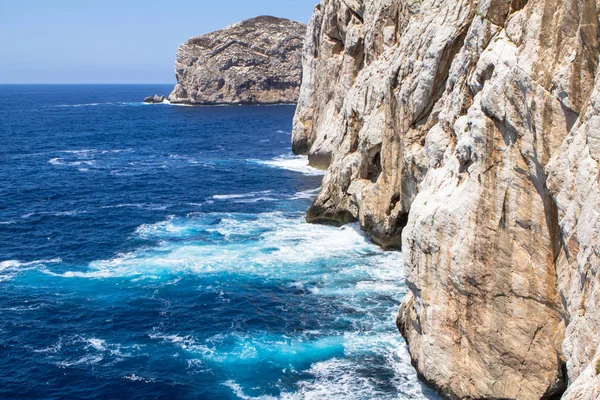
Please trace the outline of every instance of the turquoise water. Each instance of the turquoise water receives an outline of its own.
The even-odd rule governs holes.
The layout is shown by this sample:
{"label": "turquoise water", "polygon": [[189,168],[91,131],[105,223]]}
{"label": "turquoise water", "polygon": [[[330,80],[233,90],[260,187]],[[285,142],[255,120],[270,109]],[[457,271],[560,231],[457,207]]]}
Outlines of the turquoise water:
{"label": "turquoise water", "polygon": [[0,398],[133,398],[272,399],[417,399],[437,397],[418,382],[404,343],[395,326],[395,314],[404,292],[401,253],[380,251],[355,226],[337,228],[305,224],[304,213],[317,192],[323,173],[306,166],[306,159],[290,155],[290,131],[294,107],[182,107],[138,103],[147,93],[168,93],[169,87],[156,86],[0,86],[0,126],[2,133],[0,185],[0,383]]}

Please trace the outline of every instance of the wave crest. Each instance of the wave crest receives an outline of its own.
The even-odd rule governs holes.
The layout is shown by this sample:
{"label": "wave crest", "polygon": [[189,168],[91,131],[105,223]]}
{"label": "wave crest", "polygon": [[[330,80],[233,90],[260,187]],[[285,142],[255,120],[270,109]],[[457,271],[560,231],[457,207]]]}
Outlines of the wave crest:
{"label": "wave crest", "polygon": [[309,166],[307,157],[298,155],[284,155],[282,156],[278,156],[271,160],[248,160],[249,162],[257,164],[265,165],[270,167],[283,169],[304,174],[310,176],[321,176],[325,174],[325,171]]}

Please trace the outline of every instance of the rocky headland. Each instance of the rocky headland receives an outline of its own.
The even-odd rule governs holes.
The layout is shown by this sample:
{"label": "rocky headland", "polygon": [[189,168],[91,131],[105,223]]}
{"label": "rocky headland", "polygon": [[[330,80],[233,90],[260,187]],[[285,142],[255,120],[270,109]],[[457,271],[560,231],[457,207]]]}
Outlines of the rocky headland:
{"label": "rocky headland", "polygon": [[[321,192],[306,216],[309,221],[341,224],[356,221],[384,248],[402,248],[409,291],[400,308],[397,325],[407,341],[414,365],[423,379],[449,399],[570,399],[598,399],[600,395],[600,163],[599,1],[593,0],[405,0],[320,0],[309,25],[304,52],[303,82],[293,128],[293,148],[297,153],[308,154],[311,165],[328,169]],[[185,48],[179,52],[185,65]]]}
{"label": "rocky headland", "polygon": [[289,20],[267,16],[261,16],[234,24],[222,30],[192,38],[179,47],[175,67],[177,84],[169,98],[170,103],[181,103],[198,105],[207,104],[264,104],[295,103],[298,99],[302,76],[302,49],[307,25]]}

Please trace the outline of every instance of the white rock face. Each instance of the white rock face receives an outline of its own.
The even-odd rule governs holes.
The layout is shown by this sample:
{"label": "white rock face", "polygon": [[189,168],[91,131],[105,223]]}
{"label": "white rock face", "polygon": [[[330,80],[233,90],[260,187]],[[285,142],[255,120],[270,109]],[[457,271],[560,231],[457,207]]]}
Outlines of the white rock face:
{"label": "white rock face", "polygon": [[596,368],[600,357],[600,293],[599,289],[600,223],[600,92],[598,3],[594,0],[454,0],[322,0],[309,24],[304,59],[304,82],[294,123],[293,139],[296,152],[308,154],[312,165],[328,169],[320,195],[307,214],[308,221],[340,224],[358,220],[376,242],[387,248],[402,248],[405,254],[405,272],[410,290],[399,311],[398,326],[407,340],[415,366],[424,379],[449,398],[540,399],[560,394],[570,385],[564,398],[595,399],[600,389]]}
{"label": "white rock face", "polygon": [[599,184],[600,174],[600,80],[597,75],[594,90],[585,109],[563,143],[558,156],[554,158],[547,168],[550,174],[548,184],[558,204],[561,238],[564,250],[556,261],[556,267],[560,292],[568,319],[566,338],[563,344],[563,351],[567,359],[567,367],[573,383],[565,395],[566,399],[600,399],[600,348],[598,348],[600,335],[600,198]]}
{"label": "white rock face", "polygon": [[261,16],[232,25],[222,30],[192,38],[178,48],[175,70],[178,83],[169,97],[170,103],[203,104],[262,104],[295,103],[298,98],[302,75],[302,49],[306,28],[304,24],[284,19],[267,16]]}

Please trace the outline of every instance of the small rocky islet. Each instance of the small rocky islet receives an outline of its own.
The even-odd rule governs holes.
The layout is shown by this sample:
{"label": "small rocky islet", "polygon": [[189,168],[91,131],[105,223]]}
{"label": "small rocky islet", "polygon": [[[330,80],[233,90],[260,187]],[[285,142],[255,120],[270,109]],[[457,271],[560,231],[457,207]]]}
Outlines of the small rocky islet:
{"label": "small rocky islet", "polygon": [[[228,26],[224,29],[190,39],[180,46],[177,52],[175,71],[177,84],[167,100],[173,104],[203,105],[240,104],[289,104],[297,102],[302,79],[302,51],[306,29],[305,24],[271,16],[260,16]],[[162,103],[155,98],[147,98],[147,103]]]}
{"label": "small rocky islet", "polygon": [[158,104],[163,103],[166,101],[166,97],[165,96],[161,96],[157,94],[153,95],[155,96],[149,96],[145,97],[144,102],[144,103],[153,104]]}

